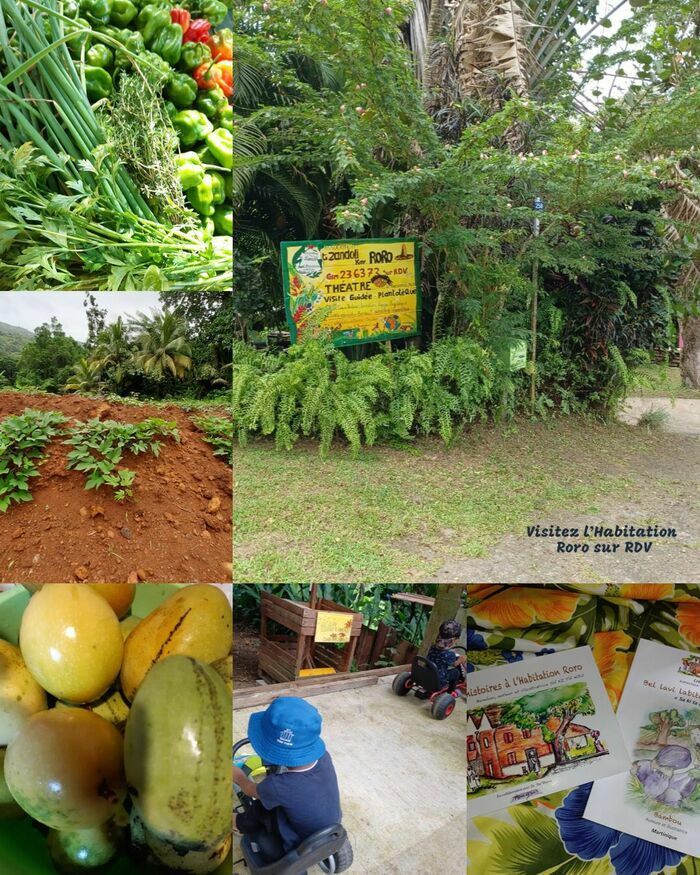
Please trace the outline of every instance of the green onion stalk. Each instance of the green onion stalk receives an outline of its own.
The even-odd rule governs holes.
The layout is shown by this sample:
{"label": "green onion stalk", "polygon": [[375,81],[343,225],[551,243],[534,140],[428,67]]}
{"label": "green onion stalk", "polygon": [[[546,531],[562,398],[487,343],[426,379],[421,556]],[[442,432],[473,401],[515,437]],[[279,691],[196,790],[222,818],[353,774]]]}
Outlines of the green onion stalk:
{"label": "green onion stalk", "polygon": [[[227,290],[231,287],[231,253],[203,240],[188,227],[159,222],[128,173],[112,153],[67,48],[68,41],[89,35],[131,54],[114,38],[83,27],[62,14],[62,0],[0,0],[0,285],[4,289],[176,289]],[[63,22],[71,23],[71,31],[66,34]]]}

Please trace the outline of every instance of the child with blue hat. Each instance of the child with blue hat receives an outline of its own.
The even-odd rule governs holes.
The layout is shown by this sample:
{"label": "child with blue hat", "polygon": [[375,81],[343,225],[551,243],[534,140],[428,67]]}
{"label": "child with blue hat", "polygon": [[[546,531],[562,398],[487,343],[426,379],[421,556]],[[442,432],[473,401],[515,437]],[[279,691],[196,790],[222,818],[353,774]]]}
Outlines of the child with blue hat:
{"label": "child with blue hat", "polygon": [[466,655],[457,653],[451,649],[459,639],[462,632],[462,625],[457,620],[446,620],[440,626],[438,637],[429,650],[426,657],[436,665],[441,683],[447,686],[448,692],[453,692],[458,684],[465,680],[464,664],[467,659]]}
{"label": "child with blue hat", "polygon": [[284,853],[298,846],[303,840],[317,831],[341,821],[338,783],[332,760],[321,737],[322,718],[318,710],[303,699],[295,697],[280,697],[272,702],[265,711],[249,716],[248,736],[253,747],[264,763],[277,768],[260,783],[252,782],[239,767],[234,766],[234,781],[254,803],[246,812],[236,816],[236,828],[241,834],[254,833],[263,828],[281,839]]}

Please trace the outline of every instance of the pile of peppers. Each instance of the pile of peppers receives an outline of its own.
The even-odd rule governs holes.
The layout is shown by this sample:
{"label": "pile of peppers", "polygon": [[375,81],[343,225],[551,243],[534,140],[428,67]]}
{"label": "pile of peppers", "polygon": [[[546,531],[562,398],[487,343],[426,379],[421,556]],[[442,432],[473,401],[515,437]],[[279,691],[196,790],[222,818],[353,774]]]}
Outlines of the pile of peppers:
{"label": "pile of peppers", "polygon": [[231,101],[233,92],[232,54],[232,30],[219,28],[227,14],[227,6],[219,0],[181,0],[176,7],[171,0],[63,0],[63,14],[79,24],[110,36],[121,44],[125,50],[111,48],[95,39],[85,38],[70,40],[69,51],[80,64],[88,97],[92,104],[110,97],[118,85],[118,71],[131,68],[133,56],[146,57],[166,75],[162,94],[167,113],[179,139],[181,150],[176,160],[179,178],[189,204],[200,216],[205,232],[211,236],[232,236],[232,196],[233,122]]}

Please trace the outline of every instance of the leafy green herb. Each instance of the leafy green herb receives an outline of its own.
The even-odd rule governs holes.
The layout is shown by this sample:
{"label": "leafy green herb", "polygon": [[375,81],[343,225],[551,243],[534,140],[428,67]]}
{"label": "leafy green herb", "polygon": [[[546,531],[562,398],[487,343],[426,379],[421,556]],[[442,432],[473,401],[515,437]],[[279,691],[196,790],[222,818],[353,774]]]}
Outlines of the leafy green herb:
{"label": "leafy green herb", "polygon": [[149,452],[158,457],[162,443],[160,439],[169,437],[179,442],[179,434],[175,423],[156,418],[149,418],[137,424],[122,423],[114,421],[101,421],[94,419],[74,427],[65,443],[74,448],[67,455],[69,468],[86,473],[85,489],[98,489],[102,486],[108,486],[112,488],[115,499],[120,501],[132,496],[132,487],[136,474],[130,469],[117,467],[126,451],[134,455]]}
{"label": "leafy green herb", "polygon": [[58,426],[66,422],[66,417],[59,413],[38,411],[26,409],[22,415],[8,417],[0,423],[0,512],[6,512],[12,501],[19,502],[31,501],[32,497],[29,485],[30,478],[39,475],[38,464],[44,455],[44,448],[51,438],[59,432]]}
{"label": "leafy green herb", "polygon": [[193,419],[194,423],[201,429],[204,434],[204,440],[213,446],[213,455],[225,457],[231,464],[232,460],[233,430],[233,424],[232,420],[213,416],[201,416]]}

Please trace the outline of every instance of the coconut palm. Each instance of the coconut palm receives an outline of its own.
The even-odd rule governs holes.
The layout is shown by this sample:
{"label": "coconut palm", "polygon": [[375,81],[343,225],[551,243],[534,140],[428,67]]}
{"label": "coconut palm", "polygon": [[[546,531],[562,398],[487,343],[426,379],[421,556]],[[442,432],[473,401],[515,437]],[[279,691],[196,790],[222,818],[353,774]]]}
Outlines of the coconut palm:
{"label": "coconut palm", "polygon": [[126,375],[126,368],[133,359],[133,355],[128,328],[120,315],[115,322],[111,324],[98,336],[95,351],[91,359],[99,363],[102,370],[111,370],[111,378],[117,389],[121,386]]}
{"label": "coconut palm", "polygon": [[64,391],[87,392],[98,390],[102,387],[102,368],[100,362],[92,358],[81,357],[73,366],[73,373],[68,379],[64,386]]}
{"label": "coconut palm", "polygon": [[146,374],[160,379],[169,374],[178,379],[183,379],[192,366],[191,348],[187,339],[187,326],[185,321],[168,310],[162,312],[154,311],[149,315],[140,312],[130,320],[129,327],[133,335],[136,346],[134,360]]}

